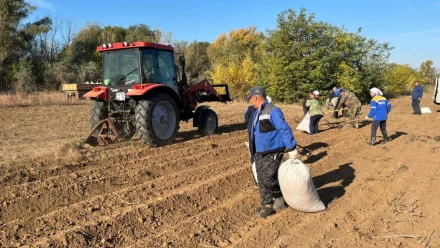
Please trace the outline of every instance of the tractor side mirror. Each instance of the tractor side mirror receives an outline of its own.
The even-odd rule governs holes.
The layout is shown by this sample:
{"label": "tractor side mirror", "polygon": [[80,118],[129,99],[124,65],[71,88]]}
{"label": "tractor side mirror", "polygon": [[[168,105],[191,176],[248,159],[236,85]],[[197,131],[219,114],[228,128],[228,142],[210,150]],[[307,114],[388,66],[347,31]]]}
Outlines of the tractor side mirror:
{"label": "tractor side mirror", "polygon": [[179,63],[182,68],[185,68],[185,57],[182,55],[180,55],[179,58]]}
{"label": "tractor side mirror", "polygon": [[181,81],[185,88],[188,84],[188,82],[187,77],[185,71],[185,57],[182,55],[180,55],[179,58],[179,63],[182,69],[182,76]]}

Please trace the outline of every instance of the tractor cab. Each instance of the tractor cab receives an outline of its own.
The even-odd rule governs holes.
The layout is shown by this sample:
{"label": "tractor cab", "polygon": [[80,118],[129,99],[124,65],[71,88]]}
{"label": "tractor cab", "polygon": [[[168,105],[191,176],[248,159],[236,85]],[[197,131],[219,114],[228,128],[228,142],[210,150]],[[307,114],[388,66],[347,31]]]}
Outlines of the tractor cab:
{"label": "tractor cab", "polygon": [[127,93],[135,84],[162,84],[172,89],[178,94],[176,69],[174,63],[174,50],[171,46],[142,42],[134,42],[130,43],[124,42],[125,43],[105,44],[97,48],[97,51],[102,53],[103,61],[103,85],[109,87],[114,91],[122,91]]}

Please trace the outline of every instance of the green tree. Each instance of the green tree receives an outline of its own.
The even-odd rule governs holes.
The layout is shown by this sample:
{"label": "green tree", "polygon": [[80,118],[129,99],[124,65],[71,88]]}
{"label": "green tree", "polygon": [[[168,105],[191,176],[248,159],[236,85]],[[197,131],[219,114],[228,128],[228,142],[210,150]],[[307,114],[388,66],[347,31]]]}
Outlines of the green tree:
{"label": "green tree", "polygon": [[14,75],[20,67],[19,59],[23,54],[23,50],[29,47],[23,36],[24,33],[21,27],[22,21],[26,19],[28,16],[35,8],[25,1],[23,0],[0,0],[0,78],[0,90],[8,89],[11,88],[14,77]]}
{"label": "green tree", "polygon": [[22,92],[31,92],[37,90],[38,90],[37,85],[35,81],[34,75],[32,73],[32,65],[30,61],[26,59],[21,59],[18,65],[19,69],[14,75],[15,83],[14,81],[14,86],[15,90]]}
{"label": "green tree", "polygon": [[339,85],[357,94],[360,99],[363,100],[369,99],[369,89],[373,87],[382,87],[385,75],[387,63],[392,47],[390,47],[388,43],[379,43],[378,41],[361,36],[359,29],[357,33],[349,33],[347,32],[341,35],[348,37],[346,47],[342,46],[336,51],[348,51],[344,54],[343,61],[338,66],[336,71],[337,79]]}
{"label": "green tree", "polygon": [[429,60],[426,61],[421,63],[419,73],[420,71],[420,81],[423,83],[434,83],[435,81],[435,69],[433,61]]}
{"label": "green tree", "polygon": [[158,38],[159,39],[157,30],[151,30],[150,27],[144,24],[140,24],[136,25],[132,25],[127,28],[125,40],[129,42],[134,41],[154,42],[158,42]]}
{"label": "green tree", "polygon": [[101,34],[101,38],[102,42],[107,44],[110,43],[120,42],[124,41],[127,34],[127,30],[125,28],[117,26],[104,26],[106,27],[102,28]]}
{"label": "green tree", "polygon": [[278,22],[276,30],[269,30],[264,47],[262,71],[260,81],[269,87],[269,94],[280,100],[288,102],[295,102],[304,97],[310,90],[329,90],[334,86],[341,86],[361,95],[368,94],[368,87],[375,85],[379,86],[389,54],[391,48],[385,43],[379,43],[373,39],[368,39],[360,35],[361,29],[354,33],[350,33],[342,27],[337,27],[321,21],[316,21],[314,14],[307,15],[306,9],[301,9],[298,15],[294,10],[289,9],[278,15]]}
{"label": "green tree", "polygon": [[278,15],[278,22],[276,30],[268,30],[266,37],[266,42],[264,46],[262,72],[261,79],[262,83],[269,87],[268,91],[271,96],[283,101],[289,102],[293,102],[297,101],[310,91],[316,89],[327,89],[336,84],[335,71],[335,66],[339,64],[339,55],[334,48],[334,35],[337,28],[323,22],[316,22],[313,14],[307,16],[305,8],[301,10],[298,16],[294,10],[289,9]]}
{"label": "green tree", "polygon": [[203,79],[209,77],[208,72],[210,70],[211,66],[207,51],[211,43],[205,42],[199,42],[195,41],[187,47],[185,54],[186,60],[186,70],[188,79],[190,83],[196,83]]}
{"label": "green tree", "polygon": [[102,30],[101,26],[97,23],[88,23],[85,28],[82,29],[77,35],[73,41],[67,56],[73,64],[83,64],[92,61],[96,63],[100,63],[101,58],[99,53],[95,51],[97,47],[103,44],[103,41],[101,37]]}
{"label": "green tree", "polygon": [[[53,27],[53,23],[52,19],[48,17],[45,17],[35,22],[26,24],[23,29],[22,34],[23,39],[27,47],[23,48],[24,54],[20,55],[20,56],[28,59],[31,66],[31,70],[35,89],[39,90],[45,88],[46,85],[49,85],[46,72],[51,64],[55,63],[55,54],[58,52],[57,49],[56,41],[48,36]],[[27,67],[22,67],[23,70],[27,71]],[[27,64],[21,63],[19,65],[25,65]]]}

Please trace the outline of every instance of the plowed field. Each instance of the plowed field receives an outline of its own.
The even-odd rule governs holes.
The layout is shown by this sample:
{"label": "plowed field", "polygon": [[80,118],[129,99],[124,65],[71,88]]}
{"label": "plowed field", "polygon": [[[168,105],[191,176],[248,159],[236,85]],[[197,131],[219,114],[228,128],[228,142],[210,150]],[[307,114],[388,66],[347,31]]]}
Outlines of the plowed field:
{"label": "plowed field", "polygon": [[[246,103],[218,104],[211,105],[219,117],[220,126],[218,135],[201,138],[190,123],[182,123],[175,145],[157,148],[149,148],[136,138],[130,141],[103,147],[84,146],[80,141],[89,131],[89,104],[11,108],[0,108],[0,247],[292,247],[440,247],[440,189],[438,185],[440,174],[440,113],[430,99],[431,92],[427,92],[421,106],[429,106],[434,113],[418,116],[412,115],[411,103],[408,97],[392,99],[393,109],[388,122],[388,131],[393,141],[387,144],[368,145],[371,122],[366,120],[358,130],[350,127],[335,128],[321,121],[321,132],[314,137],[294,130],[295,137],[302,148],[298,148],[302,160],[312,169],[315,185],[328,210],[312,214],[285,208],[265,220],[254,216],[260,207],[259,189],[253,183],[248,154],[243,142],[247,140],[247,132],[243,123],[243,113],[247,107]],[[290,125],[295,128],[302,118],[301,107],[291,105],[280,105]],[[366,115],[369,106],[364,106],[362,116]],[[378,140],[383,139],[378,131]],[[327,120],[335,121],[327,115]]]}

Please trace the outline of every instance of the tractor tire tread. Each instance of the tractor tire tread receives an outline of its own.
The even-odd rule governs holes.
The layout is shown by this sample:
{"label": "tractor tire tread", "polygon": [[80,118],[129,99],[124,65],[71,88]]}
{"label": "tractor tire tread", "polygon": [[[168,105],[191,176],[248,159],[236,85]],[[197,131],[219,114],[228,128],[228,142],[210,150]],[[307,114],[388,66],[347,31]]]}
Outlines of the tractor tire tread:
{"label": "tractor tire tread", "polygon": [[[205,109],[201,115],[199,124],[198,129],[199,133],[204,136],[207,136],[215,134],[217,131],[218,133],[218,117],[216,113],[211,109]],[[215,118],[217,123],[216,124],[215,130],[209,130],[207,126],[206,125],[206,120],[209,115],[213,115]]]}
{"label": "tractor tire tread", "polygon": [[[170,139],[170,141],[165,141],[161,144],[157,144],[155,141],[156,137],[155,137],[153,128],[150,121],[147,120],[150,115],[151,117],[151,113],[154,104],[157,99],[160,99],[160,95],[152,98],[139,101],[135,109],[135,121],[136,131],[142,140],[148,145],[153,147],[172,143],[180,127],[179,124],[179,119],[178,112],[176,112],[176,121],[177,129]],[[177,107],[174,102],[175,110],[178,111]]]}
{"label": "tractor tire tread", "polygon": [[101,101],[95,101],[92,107],[92,108],[90,116],[90,124],[92,129],[94,128],[99,121],[104,119],[107,118],[108,114],[107,106],[106,106],[105,102]]}

